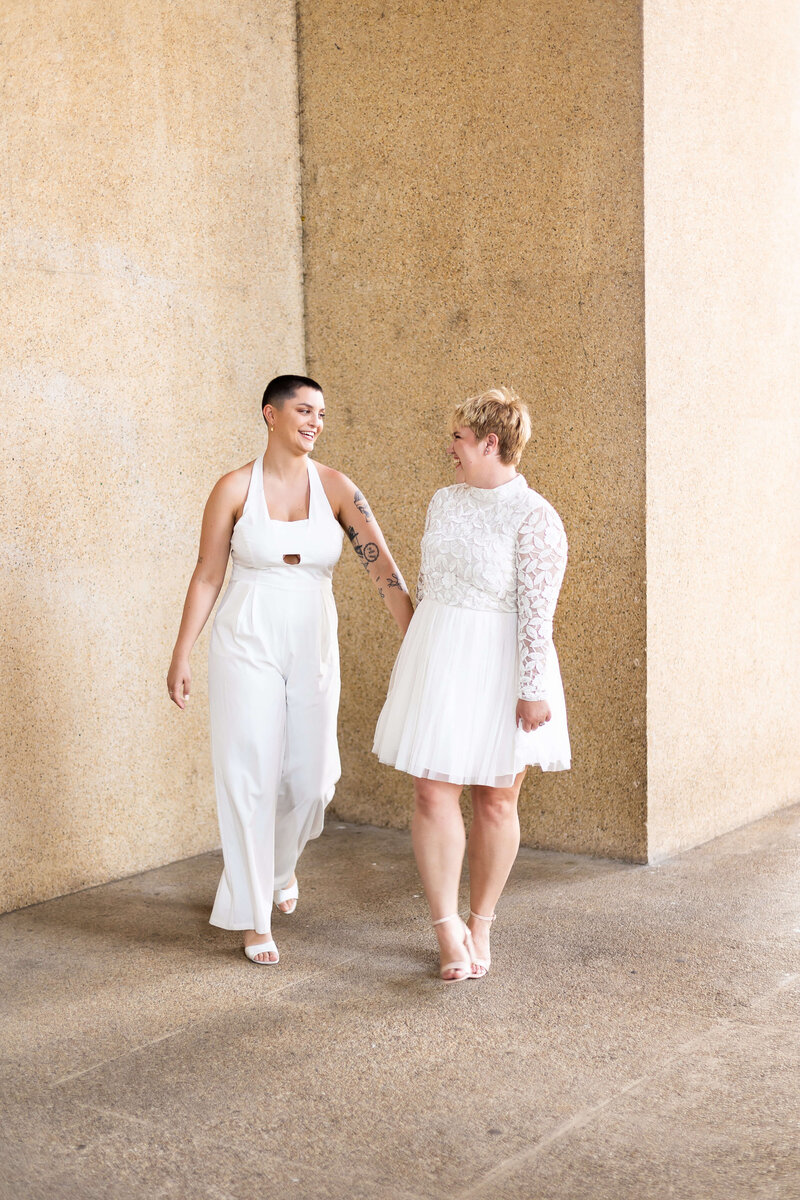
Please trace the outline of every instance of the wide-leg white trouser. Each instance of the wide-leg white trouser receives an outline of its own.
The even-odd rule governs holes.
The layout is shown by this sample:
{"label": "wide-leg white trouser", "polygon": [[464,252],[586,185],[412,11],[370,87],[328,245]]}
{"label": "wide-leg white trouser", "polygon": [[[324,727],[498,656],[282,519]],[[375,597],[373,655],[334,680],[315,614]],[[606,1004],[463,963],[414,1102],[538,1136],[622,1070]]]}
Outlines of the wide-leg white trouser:
{"label": "wide-leg white trouser", "polygon": [[252,929],[261,934],[269,933],[274,890],[288,885],[306,841],[321,834],[325,809],[340,773],[336,728],[340,688],[336,609],[330,584],[310,580],[303,586],[233,579],[215,617],[209,652],[209,692],[213,765],[224,866],[210,921],[225,929]]}

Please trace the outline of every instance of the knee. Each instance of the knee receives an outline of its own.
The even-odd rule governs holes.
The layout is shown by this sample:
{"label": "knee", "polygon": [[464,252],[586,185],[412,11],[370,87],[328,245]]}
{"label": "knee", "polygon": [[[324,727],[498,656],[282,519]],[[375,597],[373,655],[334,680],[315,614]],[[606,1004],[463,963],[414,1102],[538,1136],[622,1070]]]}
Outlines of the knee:
{"label": "knee", "polygon": [[497,825],[503,825],[516,819],[517,803],[517,789],[511,788],[475,787],[472,795],[474,814],[488,824]]}
{"label": "knee", "polygon": [[447,797],[442,795],[442,787],[435,781],[417,778],[414,784],[415,810],[419,815],[427,819],[435,819],[441,817],[446,806]]}

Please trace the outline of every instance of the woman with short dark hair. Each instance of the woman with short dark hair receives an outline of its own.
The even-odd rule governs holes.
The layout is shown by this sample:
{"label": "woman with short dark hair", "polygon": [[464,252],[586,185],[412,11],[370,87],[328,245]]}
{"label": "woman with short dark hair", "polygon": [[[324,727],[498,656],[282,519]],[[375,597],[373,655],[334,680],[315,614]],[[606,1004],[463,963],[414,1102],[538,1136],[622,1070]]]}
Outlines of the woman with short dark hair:
{"label": "woman with short dark hair", "polygon": [[167,679],[169,696],[183,710],[190,692],[189,655],[219,595],[230,554],[233,560],[230,582],[215,616],[209,651],[209,692],[213,764],[224,864],[210,923],[244,932],[244,952],[251,961],[261,965],[277,963],[279,954],[271,935],[271,909],[293,913],[299,896],[295,867],[307,840],[318,835],[340,771],[336,726],[340,686],[336,609],[330,580],[346,534],[403,634],[413,614],[408,592],[364,496],[348,477],[311,459],[325,416],[323,391],[312,378],[283,375],[271,381],[264,394],[261,411],[270,430],[266,450],[259,458],[222,477],[213,489],[204,512],[198,560],[187,593],[183,616]]}

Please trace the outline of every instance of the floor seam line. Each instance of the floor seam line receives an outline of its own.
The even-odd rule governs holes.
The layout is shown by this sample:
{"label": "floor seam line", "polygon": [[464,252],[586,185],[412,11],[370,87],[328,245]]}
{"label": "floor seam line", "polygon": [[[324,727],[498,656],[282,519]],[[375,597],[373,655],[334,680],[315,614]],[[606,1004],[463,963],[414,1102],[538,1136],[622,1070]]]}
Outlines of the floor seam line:
{"label": "floor seam line", "polygon": [[597,1115],[614,1105],[616,1101],[634,1092],[640,1087],[656,1078],[682,1057],[709,1037],[713,1032],[728,1025],[727,1017],[713,1022],[707,1030],[684,1043],[652,1071],[628,1083],[593,1105],[579,1111],[547,1133],[533,1146],[505,1160],[466,1190],[457,1194],[456,1200],[471,1200],[482,1195],[487,1187],[507,1174],[508,1169],[533,1161],[546,1149],[569,1134],[590,1124]]}
{"label": "floor seam line", "polygon": [[184,1025],[148,1042],[131,1048],[119,1054],[76,1072],[70,1073],[55,1081],[48,1086],[52,1090],[66,1083],[82,1077],[112,1063],[120,1061],[129,1056],[168,1040],[189,1028],[191,1026]]}
{"label": "floor seam line", "polygon": [[[217,1013],[206,1017],[201,1017],[148,1042],[143,1043],[77,1072],[70,1073],[48,1085],[51,1090],[114,1063],[166,1041],[200,1024],[207,1019],[218,1018],[221,1014]],[[290,981],[272,988],[269,996],[260,999],[258,1007],[263,1007],[265,1003],[269,1003],[271,996],[280,993],[329,973],[343,966],[347,966],[358,958],[368,957],[365,952],[306,975],[301,979]]]}
{"label": "floor seam line", "polygon": [[[123,1121],[127,1120],[150,1129],[159,1130],[162,1126],[161,1120],[141,1117],[102,1105],[92,1104],[85,1101],[73,1101],[76,1107],[84,1109],[97,1115],[110,1117]],[[308,1169],[307,1160],[287,1157],[267,1151],[266,1155],[275,1165],[287,1170],[295,1170],[301,1172]],[[404,1191],[397,1193],[397,1200],[431,1200],[428,1194],[420,1192],[416,1191]],[[218,1145],[226,1148],[229,1144],[224,1136],[220,1134]],[[380,1173],[369,1181],[380,1185],[382,1178]],[[318,1166],[310,1169],[319,1175],[324,1173]]]}

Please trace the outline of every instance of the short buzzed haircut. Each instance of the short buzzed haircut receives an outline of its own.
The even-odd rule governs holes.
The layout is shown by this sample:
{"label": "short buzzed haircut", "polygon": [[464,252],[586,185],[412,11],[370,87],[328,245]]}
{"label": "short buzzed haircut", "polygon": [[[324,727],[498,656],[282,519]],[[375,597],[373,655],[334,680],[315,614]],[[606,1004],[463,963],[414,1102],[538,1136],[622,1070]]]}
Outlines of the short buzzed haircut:
{"label": "short buzzed haircut", "polygon": [[313,379],[296,375],[282,375],[272,379],[266,387],[261,404],[262,413],[265,405],[270,404],[278,410],[282,409],[286,400],[292,398],[301,387],[308,387],[322,393],[322,387]]}

